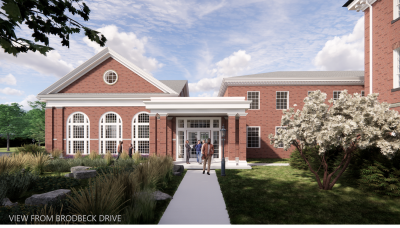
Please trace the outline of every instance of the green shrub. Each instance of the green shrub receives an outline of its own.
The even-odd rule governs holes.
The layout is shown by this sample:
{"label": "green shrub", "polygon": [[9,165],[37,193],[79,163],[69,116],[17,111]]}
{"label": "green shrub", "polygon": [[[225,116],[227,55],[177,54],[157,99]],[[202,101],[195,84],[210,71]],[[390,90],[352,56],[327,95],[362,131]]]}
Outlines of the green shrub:
{"label": "green shrub", "polygon": [[[309,166],[308,165],[301,156],[300,152],[296,149],[295,151],[291,153],[289,163],[292,168],[303,170],[309,170]],[[309,147],[309,148],[304,149],[303,152],[305,156],[312,166],[314,168],[312,169],[317,168],[318,170],[319,164],[317,167],[317,163],[319,163],[319,157],[317,154],[318,152],[318,148],[314,147],[314,148]]]}
{"label": "green shrub", "polygon": [[47,154],[48,154],[45,148],[42,147],[36,144],[25,144],[20,147],[16,148],[16,153],[29,153],[35,155],[39,153],[42,154],[42,153]]}
{"label": "green shrub", "polygon": [[153,191],[149,190],[145,190],[141,192],[136,194],[135,193],[134,201],[135,202],[131,204],[125,209],[122,222],[125,224],[147,224],[151,222],[154,218],[155,213],[156,201],[154,198]]}
{"label": "green shrub", "polygon": [[18,205],[11,207],[0,207],[0,224],[15,224],[17,223],[15,221],[11,221],[9,217],[9,215],[28,215],[28,222],[22,221],[16,224],[25,224],[31,223],[30,219],[31,215],[36,213],[36,212],[42,206],[30,206],[23,204],[18,204]]}
{"label": "green shrub", "polygon": [[24,194],[32,185],[32,184],[36,182],[38,178],[39,177],[29,172],[16,172],[14,173],[4,173],[0,175],[0,182],[5,183],[7,187],[7,191],[6,196],[13,202],[14,202]]}
{"label": "green shrub", "polygon": [[61,176],[45,176],[47,177],[42,177],[38,178],[32,186],[31,185],[30,191],[35,192],[46,192],[53,191],[59,189],[70,189],[76,187],[78,187],[80,184],[79,180],[71,178],[69,178]]}
{"label": "green shrub", "polygon": [[2,206],[3,202],[3,201],[6,197],[8,188],[7,189],[7,184],[5,180],[1,180],[0,183],[0,207]]}

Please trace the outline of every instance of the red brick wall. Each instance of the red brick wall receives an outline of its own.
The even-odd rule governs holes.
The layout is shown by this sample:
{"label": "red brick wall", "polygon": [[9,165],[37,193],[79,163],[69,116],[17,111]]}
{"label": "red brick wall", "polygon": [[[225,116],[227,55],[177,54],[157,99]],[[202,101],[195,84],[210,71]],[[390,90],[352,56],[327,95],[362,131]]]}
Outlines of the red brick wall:
{"label": "red brick wall", "polygon": [[[67,87],[63,89],[60,93],[162,93],[162,91],[139,76],[121,64],[117,61],[110,57],[106,60],[94,68],[84,75]],[[103,79],[103,74],[108,70],[114,70],[118,75],[118,81],[113,85],[109,85],[105,83]]]}
{"label": "red brick wall", "polygon": [[[281,148],[274,148],[270,143],[268,135],[272,133],[275,134],[275,127],[281,125],[282,110],[276,110],[276,91],[289,91],[289,107],[293,107],[294,104],[297,104],[296,109],[302,109],[304,103],[303,102],[309,91],[321,90],[323,92],[327,93],[327,100],[333,98],[333,91],[347,89],[350,94],[359,93],[363,90],[363,86],[257,86],[241,87],[233,86],[229,88],[229,96],[232,97],[236,96],[247,97],[247,91],[260,91],[260,110],[251,110],[245,111],[249,114],[246,117],[246,126],[260,126],[261,134],[261,148],[247,148],[247,158],[289,158],[293,148],[287,151]],[[240,125],[240,132],[244,126],[245,125]],[[230,132],[233,126],[229,126],[229,130]],[[232,140],[230,136],[228,140]]]}
{"label": "red brick wall", "polygon": [[[400,91],[392,92],[393,86],[393,50],[399,45],[395,45],[400,41],[400,20],[392,24],[393,16],[393,0],[382,0],[374,3],[373,6],[373,87],[373,93],[379,93],[379,100],[382,102],[395,103],[400,102]],[[370,53],[369,46],[370,41],[369,37],[370,31],[370,24],[369,20],[370,12],[368,8],[365,12],[365,93],[369,94],[369,76],[370,78],[369,69],[369,57]]]}

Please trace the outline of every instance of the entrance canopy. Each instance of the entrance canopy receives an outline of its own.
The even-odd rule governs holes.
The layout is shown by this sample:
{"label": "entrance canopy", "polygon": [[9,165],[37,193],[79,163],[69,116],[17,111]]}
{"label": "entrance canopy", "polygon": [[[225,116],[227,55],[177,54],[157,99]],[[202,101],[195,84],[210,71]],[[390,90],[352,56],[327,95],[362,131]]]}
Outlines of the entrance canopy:
{"label": "entrance canopy", "polygon": [[151,97],[149,101],[144,101],[146,107],[152,114],[156,114],[172,116],[226,116],[230,115],[243,114],[249,109],[251,101],[245,100],[245,97]]}

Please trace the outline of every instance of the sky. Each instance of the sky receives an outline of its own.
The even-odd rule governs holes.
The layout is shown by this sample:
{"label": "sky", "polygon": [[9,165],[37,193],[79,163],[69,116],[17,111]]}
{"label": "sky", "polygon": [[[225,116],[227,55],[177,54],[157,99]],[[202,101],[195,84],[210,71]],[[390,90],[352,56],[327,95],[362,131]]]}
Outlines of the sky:
{"label": "sky", "polygon": [[[85,1],[91,10],[89,21],[84,21],[75,16],[72,17],[86,26],[101,32],[108,40],[106,45],[159,80],[188,80],[190,96],[217,96],[223,77],[227,77],[279,71],[287,71],[364,70],[364,18],[362,12],[349,11],[342,6],[347,0],[310,0],[306,1],[290,0],[142,0],[136,1],[116,0]],[[28,101],[36,101],[36,95],[103,49],[100,46],[88,40],[82,32],[70,36],[70,48],[61,46],[61,40],[56,37],[50,37],[50,46],[55,49],[45,56],[34,52],[22,53],[15,57],[0,50],[0,103],[20,103],[24,109],[29,110]],[[26,39],[31,39],[32,32],[24,24],[16,33]]]}

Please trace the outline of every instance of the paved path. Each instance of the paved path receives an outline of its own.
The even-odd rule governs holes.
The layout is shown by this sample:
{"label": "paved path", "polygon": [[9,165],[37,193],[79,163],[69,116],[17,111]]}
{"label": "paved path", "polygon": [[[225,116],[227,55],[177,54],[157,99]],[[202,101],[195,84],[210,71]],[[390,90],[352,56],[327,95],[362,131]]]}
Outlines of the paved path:
{"label": "paved path", "polygon": [[288,163],[248,163],[249,166],[290,166],[290,164]]}
{"label": "paved path", "polygon": [[185,176],[179,186],[174,196],[163,215],[159,223],[160,224],[230,224],[230,220],[217,178],[215,171],[211,169],[210,175],[202,174],[202,170],[188,170]]}

